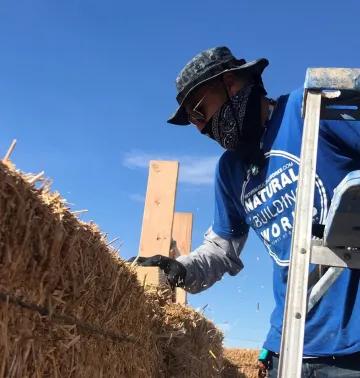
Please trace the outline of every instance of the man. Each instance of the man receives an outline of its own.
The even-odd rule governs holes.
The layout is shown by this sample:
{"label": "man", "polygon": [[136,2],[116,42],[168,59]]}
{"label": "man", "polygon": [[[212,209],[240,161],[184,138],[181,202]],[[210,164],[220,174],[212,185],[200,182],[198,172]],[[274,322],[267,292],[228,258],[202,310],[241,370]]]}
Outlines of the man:
{"label": "man", "polygon": [[[243,267],[240,256],[251,226],[264,243],[273,261],[273,287],[276,306],[271,317],[271,327],[263,347],[269,352],[268,366],[271,378],[277,376],[289,260],[303,124],[301,113],[303,88],[296,90],[275,100],[267,99],[261,76],[268,63],[265,58],[247,63],[243,59],[237,60],[227,47],[217,47],[203,52],[192,59],[180,73],[176,81],[178,108],[168,122],[177,125],[195,125],[200,132],[216,141],[226,150],[219,160],[215,176],[215,211],[213,224],[206,233],[204,244],[189,255],[172,259],[162,256],[140,259],[139,263],[146,266],[158,266],[164,271],[172,285],[183,287],[190,293],[198,293],[210,287],[226,273],[234,277]],[[348,269],[340,277],[307,316],[304,348],[303,377],[360,377],[360,315],[359,272]],[[349,172],[360,169],[360,142],[357,122],[344,121],[321,121],[313,218],[314,225],[324,224],[334,189]]]}

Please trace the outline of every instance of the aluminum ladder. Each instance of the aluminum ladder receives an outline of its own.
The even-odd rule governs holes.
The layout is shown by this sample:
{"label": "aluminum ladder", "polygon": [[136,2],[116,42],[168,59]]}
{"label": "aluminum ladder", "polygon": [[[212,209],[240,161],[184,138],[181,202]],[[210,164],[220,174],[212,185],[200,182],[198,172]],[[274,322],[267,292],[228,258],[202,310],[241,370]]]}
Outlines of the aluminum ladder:
{"label": "aluminum ladder", "polygon": [[[321,298],[329,287],[340,275],[345,268],[360,268],[360,249],[360,240],[359,236],[360,227],[352,226],[351,220],[347,227],[355,234],[350,246],[349,238],[344,237],[352,234],[340,232],[336,235],[329,235],[328,240],[312,240],[312,219],[313,201],[308,199],[314,199],[317,153],[318,147],[319,119],[338,120],[344,120],[344,113],[351,116],[346,120],[360,120],[360,86],[360,69],[330,68],[309,68],[306,73],[302,111],[304,122],[300,160],[298,187],[296,198],[295,213],[284,317],[278,378],[301,378],[305,324],[306,315]],[[310,264],[317,264],[320,268],[320,273],[323,267],[330,267],[327,271],[314,286],[309,297],[309,272]],[[314,278],[310,276],[310,282]]]}

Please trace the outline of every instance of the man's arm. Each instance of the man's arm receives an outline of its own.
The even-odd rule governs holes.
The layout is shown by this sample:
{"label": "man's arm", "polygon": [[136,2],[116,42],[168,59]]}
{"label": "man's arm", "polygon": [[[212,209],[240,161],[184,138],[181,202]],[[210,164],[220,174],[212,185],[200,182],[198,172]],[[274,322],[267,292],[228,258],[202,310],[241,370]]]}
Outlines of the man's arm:
{"label": "man's arm", "polygon": [[194,251],[188,255],[182,255],[176,259],[186,267],[186,275],[184,289],[190,293],[195,294],[207,289],[222,278],[225,273],[234,276],[242,270],[243,264],[239,256],[247,239],[247,233],[241,237],[236,239],[225,239],[216,234],[211,228],[205,233],[204,243]]}
{"label": "man's arm", "polygon": [[243,264],[239,256],[244,246],[248,236],[249,227],[246,223],[235,204],[234,197],[236,195],[232,190],[233,186],[231,181],[234,176],[239,173],[238,167],[233,164],[238,164],[230,153],[225,153],[220,159],[215,172],[215,203],[214,220],[213,224],[206,233],[204,243],[194,251],[188,255],[181,256],[177,260],[183,264],[186,268],[185,290],[191,293],[198,293],[210,287],[216,282],[220,280],[225,273],[233,276],[239,273],[243,269]]}

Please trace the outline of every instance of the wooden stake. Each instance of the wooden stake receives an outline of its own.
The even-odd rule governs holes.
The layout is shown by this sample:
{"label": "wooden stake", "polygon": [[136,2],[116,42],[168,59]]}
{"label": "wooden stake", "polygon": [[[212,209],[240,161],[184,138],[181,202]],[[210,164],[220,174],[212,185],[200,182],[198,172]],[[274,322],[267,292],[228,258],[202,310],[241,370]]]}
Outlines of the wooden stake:
{"label": "wooden stake", "polygon": [[178,249],[181,255],[190,253],[191,249],[192,230],[193,224],[193,213],[184,213],[177,212],[174,214],[173,229],[172,237],[176,241]]}
{"label": "wooden stake", "polygon": [[[193,225],[193,213],[182,213],[176,212],[174,215],[173,229],[172,236],[176,242],[178,250],[182,256],[184,254],[189,254],[191,251],[192,229]],[[185,305],[187,302],[187,292],[180,288],[176,288],[176,302]]]}
{"label": "wooden stake", "polygon": [[[151,161],[150,164],[147,190],[140,243],[139,252],[140,256],[148,257],[159,254],[165,256],[169,256],[170,245],[171,241],[175,202],[179,167],[179,163],[174,161]],[[143,269],[138,268],[139,273],[142,270],[147,273],[148,281],[158,284],[162,279],[158,269],[145,268]]]}

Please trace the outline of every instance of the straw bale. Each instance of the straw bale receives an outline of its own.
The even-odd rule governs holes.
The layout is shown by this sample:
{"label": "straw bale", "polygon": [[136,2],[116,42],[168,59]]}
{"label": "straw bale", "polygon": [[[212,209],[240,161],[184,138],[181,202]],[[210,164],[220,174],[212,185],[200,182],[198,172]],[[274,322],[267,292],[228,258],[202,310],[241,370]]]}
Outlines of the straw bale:
{"label": "straw bale", "polygon": [[222,378],[258,378],[258,362],[259,350],[240,349],[232,348],[224,348],[224,368],[222,374]]}
{"label": "straw bale", "polygon": [[158,315],[157,320],[153,322],[154,331],[158,336],[158,347],[161,352],[163,360],[166,378],[182,378],[193,377],[220,378],[223,365],[222,350],[223,334],[220,329],[215,326],[213,322],[208,319],[201,313],[190,307],[179,304],[172,303],[172,291],[168,285],[155,285],[151,282],[145,282],[144,286],[149,300]]}
{"label": "straw bale", "polygon": [[213,378],[221,376],[222,364],[222,348],[223,334],[214,324],[200,313],[189,307],[177,304],[165,305],[165,315],[163,327],[163,332],[161,336],[163,342],[162,346],[167,372],[166,376],[170,378],[197,377],[206,377]]}
{"label": "straw bale", "polygon": [[[161,356],[157,346],[157,338],[152,329],[157,317],[135,273],[107,247],[104,239],[95,225],[82,223],[68,209],[58,193],[36,189],[34,183],[40,176],[32,180],[0,162],[0,291],[3,301],[9,293],[10,303],[1,302],[0,328],[2,335],[0,345],[1,366],[0,377],[22,378],[27,377],[116,377],[146,378],[162,376]],[[20,304],[30,304],[32,308],[21,308]],[[40,315],[36,306],[47,310]],[[17,304],[11,303],[14,296],[17,300]]]}

